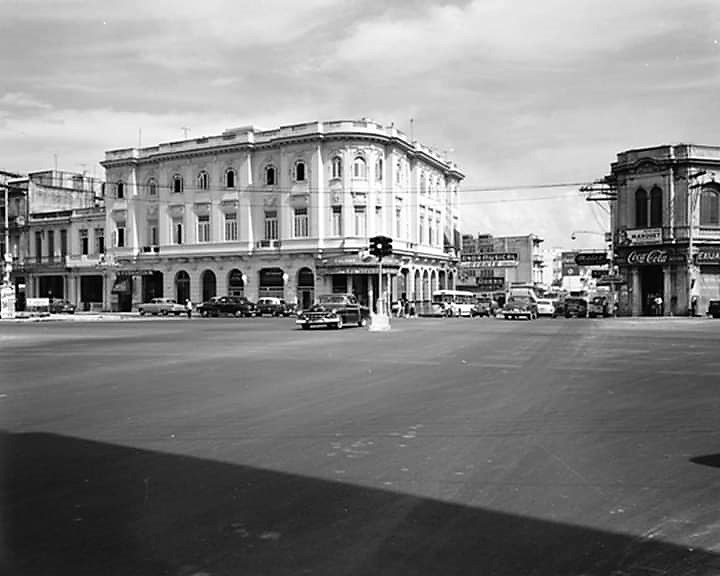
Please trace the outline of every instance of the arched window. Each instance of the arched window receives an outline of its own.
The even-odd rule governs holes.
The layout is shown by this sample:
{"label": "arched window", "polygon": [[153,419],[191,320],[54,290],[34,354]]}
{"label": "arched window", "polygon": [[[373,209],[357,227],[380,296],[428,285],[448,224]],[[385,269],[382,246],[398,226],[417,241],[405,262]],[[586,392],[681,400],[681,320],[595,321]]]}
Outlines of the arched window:
{"label": "arched window", "polygon": [[399,184],[402,182],[402,165],[400,161],[398,161],[396,165],[396,183]]}
{"label": "arched window", "polygon": [[265,168],[265,184],[268,186],[274,186],[276,183],[276,175],[275,166],[270,165]]}
{"label": "arched window", "polygon": [[151,196],[157,196],[158,191],[157,188],[157,183],[154,178],[152,178],[148,180],[147,185],[148,195]]}
{"label": "arched window", "polygon": [[302,182],[306,181],[306,176],[305,161],[298,161],[295,165],[295,172],[294,177],[295,181]]}
{"label": "arched window", "polygon": [[342,178],[342,171],[343,167],[342,164],[342,160],[339,156],[335,156],[332,160],[332,178],[337,179]]}
{"label": "arched window", "polygon": [[235,185],[236,179],[236,174],[234,169],[231,168],[226,171],[225,176],[225,184],[226,188],[234,188],[236,184]]}
{"label": "arched window", "polygon": [[198,185],[199,190],[208,190],[209,186],[209,176],[206,171],[201,171],[198,175],[198,180],[197,178]]}
{"label": "arched window", "polygon": [[122,199],[125,197],[124,188],[124,184],[122,181],[118,181],[116,185],[116,196],[118,199]]}
{"label": "arched window", "polygon": [[384,165],[383,158],[379,158],[376,160],[375,171],[375,177],[377,181],[382,181],[383,179],[383,169]]}
{"label": "arched window", "polygon": [[232,269],[228,276],[228,291],[229,295],[234,296],[244,296],[245,282],[246,277],[241,271],[237,269]]}
{"label": "arched window", "polygon": [[213,271],[209,270],[205,270],[201,275],[202,295],[202,301],[205,302],[209,300],[216,295],[216,277]]}
{"label": "arched window", "polygon": [[647,193],[644,189],[640,188],[635,192],[635,219],[636,227],[641,228],[647,227],[648,221],[648,200]]}
{"label": "arched window", "polygon": [[176,274],[175,279],[175,283],[176,301],[183,304],[186,300],[190,299],[190,278],[187,272],[182,270]]}
{"label": "arched window", "polygon": [[173,177],[173,193],[178,193],[178,194],[183,192],[184,185],[182,176],[176,173]]}
{"label": "arched window", "polygon": [[720,191],[713,189],[705,189],[701,191],[700,202],[700,226],[716,226],[720,225]]}
{"label": "arched window", "polygon": [[662,227],[663,222],[662,189],[656,186],[650,191],[650,227]]}
{"label": "arched window", "polygon": [[365,159],[360,156],[356,156],[353,162],[353,178],[358,179],[367,179],[367,169]]}
{"label": "arched window", "polygon": [[420,177],[420,191],[422,194],[426,193],[427,189],[427,183],[426,176],[424,172],[421,172]]}

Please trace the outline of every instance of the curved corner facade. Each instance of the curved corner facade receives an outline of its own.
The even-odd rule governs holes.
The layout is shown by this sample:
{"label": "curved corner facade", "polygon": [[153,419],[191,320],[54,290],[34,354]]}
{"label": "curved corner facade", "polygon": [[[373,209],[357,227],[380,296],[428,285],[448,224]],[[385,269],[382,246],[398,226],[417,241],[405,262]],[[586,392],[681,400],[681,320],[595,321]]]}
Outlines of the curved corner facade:
{"label": "curved corner facade", "polygon": [[611,167],[611,179],[617,187],[617,199],[612,212],[615,264],[624,281],[619,294],[620,312],[626,315],[701,315],[707,311],[709,300],[720,298],[720,184],[716,183],[716,175],[720,175],[720,147],[679,144],[621,152]]}
{"label": "curved corner facade", "polygon": [[[371,304],[382,289],[392,301],[404,296],[420,305],[429,301],[433,290],[455,286],[458,242],[458,187],[464,175],[441,155],[409,139],[394,127],[363,120],[299,124],[262,132],[250,127],[228,130],[218,136],[168,143],[146,148],[108,151],[102,164],[106,170],[106,229],[109,239],[107,250],[107,300],[115,310],[130,310],[153,297],[164,296],[201,302],[214,295],[243,295],[251,299],[274,295],[307,307],[319,293],[355,293],[363,303]],[[380,286],[376,260],[367,254],[369,237],[383,235],[393,238],[393,256],[383,261],[383,278]]]}

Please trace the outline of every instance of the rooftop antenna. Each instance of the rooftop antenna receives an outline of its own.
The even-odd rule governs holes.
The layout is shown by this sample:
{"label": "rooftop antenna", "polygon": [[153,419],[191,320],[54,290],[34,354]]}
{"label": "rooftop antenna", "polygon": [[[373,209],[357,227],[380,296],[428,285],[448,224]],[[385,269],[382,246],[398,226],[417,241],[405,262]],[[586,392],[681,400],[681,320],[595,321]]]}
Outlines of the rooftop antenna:
{"label": "rooftop antenna", "polygon": [[184,139],[186,139],[188,138],[188,134],[191,130],[190,128],[186,127],[181,127],[182,132],[183,130],[184,135]]}
{"label": "rooftop antenna", "polygon": [[410,130],[411,142],[414,142],[414,118],[411,117],[410,120]]}
{"label": "rooftop antenna", "polygon": [[138,131],[138,149],[142,148],[142,128],[139,128]]}

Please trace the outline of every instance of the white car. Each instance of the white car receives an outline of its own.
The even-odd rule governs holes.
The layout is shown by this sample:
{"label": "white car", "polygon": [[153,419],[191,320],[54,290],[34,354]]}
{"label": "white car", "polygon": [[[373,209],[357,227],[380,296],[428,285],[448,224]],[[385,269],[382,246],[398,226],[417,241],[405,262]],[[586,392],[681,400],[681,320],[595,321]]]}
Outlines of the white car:
{"label": "white car", "polygon": [[161,297],[159,298],[154,298],[149,302],[139,305],[138,311],[141,316],[148,314],[153,315],[160,315],[167,316],[168,314],[172,314],[178,316],[186,312],[186,307],[178,303],[174,299]]}
{"label": "white car", "polygon": [[537,316],[549,316],[555,318],[557,314],[555,303],[553,300],[547,299],[537,299]]}

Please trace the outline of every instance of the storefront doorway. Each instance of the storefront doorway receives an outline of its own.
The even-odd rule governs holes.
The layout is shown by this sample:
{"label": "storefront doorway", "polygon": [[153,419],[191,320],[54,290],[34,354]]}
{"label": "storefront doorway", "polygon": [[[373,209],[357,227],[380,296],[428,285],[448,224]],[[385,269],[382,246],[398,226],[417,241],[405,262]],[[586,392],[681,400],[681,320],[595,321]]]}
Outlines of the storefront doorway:
{"label": "storefront doorway", "polygon": [[640,267],[640,281],[642,304],[642,315],[662,315],[662,309],[658,311],[654,301],[657,296],[661,297],[664,304],[665,299],[664,290],[664,276],[662,266],[648,266]]}
{"label": "storefront doorway", "polygon": [[89,275],[80,277],[80,300],[82,309],[86,311],[94,309],[101,309],[103,302],[103,277],[100,275]]}
{"label": "storefront doorway", "polygon": [[162,297],[164,296],[163,283],[163,273],[158,271],[153,271],[152,275],[144,275],[142,278],[142,302],[150,302],[153,298]]}
{"label": "storefront doorway", "polygon": [[303,268],[298,271],[297,282],[297,303],[299,308],[304,310],[310,308],[314,302],[314,275],[311,269],[307,268]]}

